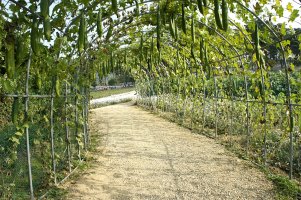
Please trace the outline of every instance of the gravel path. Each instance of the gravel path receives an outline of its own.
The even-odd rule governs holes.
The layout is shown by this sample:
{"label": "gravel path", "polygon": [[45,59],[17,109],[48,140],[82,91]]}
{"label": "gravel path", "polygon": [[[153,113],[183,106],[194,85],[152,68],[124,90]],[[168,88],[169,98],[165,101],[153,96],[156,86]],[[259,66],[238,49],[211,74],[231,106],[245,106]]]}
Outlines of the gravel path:
{"label": "gravel path", "polygon": [[134,91],[130,92],[124,93],[113,95],[110,96],[97,99],[94,99],[90,101],[90,104],[93,105],[100,104],[113,103],[117,103],[121,101],[130,99],[131,100],[136,98],[136,92]]}
{"label": "gravel path", "polygon": [[213,140],[201,135],[193,134],[188,130],[128,103],[104,107],[92,110],[92,128],[96,135],[99,146],[93,154],[95,161],[89,170],[76,181],[69,184],[69,192],[68,199],[76,200],[81,199],[116,199],[120,200],[135,199],[194,199],[198,200],[203,199],[227,199],[231,200],[236,199],[274,199],[273,186],[259,170],[252,167],[244,161],[234,156]]}

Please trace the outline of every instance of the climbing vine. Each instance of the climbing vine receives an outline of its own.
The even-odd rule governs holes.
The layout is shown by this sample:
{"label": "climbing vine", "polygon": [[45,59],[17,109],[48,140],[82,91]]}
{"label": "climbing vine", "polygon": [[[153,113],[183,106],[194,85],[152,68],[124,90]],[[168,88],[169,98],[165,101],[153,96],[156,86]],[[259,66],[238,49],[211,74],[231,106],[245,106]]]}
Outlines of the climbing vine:
{"label": "climbing vine", "polygon": [[[30,195],[32,199],[52,184],[56,184],[80,162],[89,143],[88,120],[89,88],[97,79],[105,77],[112,73],[118,74],[129,73],[135,78],[137,89],[140,95],[139,104],[159,111],[187,126],[220,139],[233,148],[239,149],[245,155],[266,166],[275,166],[287,172],[291,178],[300,175],[300,136],[301,118],[300,97],[301,93],[300,56],[301,43],[300,29],[296,28],[299,24],[301,3],[293,0],[286,2],[261,0],[257,1],[221,0],[171,1],[167,0],[153,1],[149,0],[63,1],[43,0],[39,1],[25,0],[19,1],[8,0],[0,2],[0,109],[0,148],[1,156],[0,175],[3,181],[1,197],[14,198]],[[17,173],[29,174],[28,183],[24,180],[17,180]],[[20,190],[22,184],[28,184],[31,191]],[[19,159],[26,156],[27,161]],[[209,130],[215,130],[212,135]]]}

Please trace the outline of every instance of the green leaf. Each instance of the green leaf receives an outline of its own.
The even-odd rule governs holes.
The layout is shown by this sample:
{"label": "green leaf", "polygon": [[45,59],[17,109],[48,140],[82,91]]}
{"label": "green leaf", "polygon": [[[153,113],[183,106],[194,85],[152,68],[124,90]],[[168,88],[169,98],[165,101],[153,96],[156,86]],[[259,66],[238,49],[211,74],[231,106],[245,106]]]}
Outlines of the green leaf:
{"label": "green leaf", "polygon": [[289,21],[293,21],[291,22],[295,21],[295,20],[299,15],[299,10],[295,9],[294,9],[291,15],[290,14],[290,18]]}
{"label": "green leaf", "polygon": [[280,32],[281,32],[282,35],[286,35],[286,32],[285,23],[282,23]]}
{"label": "green leaf", "polygon": [[280,8],[279,6],[276,10],[276,12],[279,17],[283,17],[284,9],[281,5]]}
{"label": "green leaf", "polygon": [[28,123],[24,123],[23,126],[23,128],[29,128],[29,124]]}
{"label": "green leaf", "polygon": [[292,8],[293,8],[292,4],[289,2],[287,5],[287,10],[291,12],[292,12]]}
{"label": "green leaf", "polygon": [[10,141],[14,142],[12,143],[20,144],[19,139],[18,138],[13,136],[13,137],[10,138]]}
{"label": "green leaf", "polygon": [[23,133],[18,131],[18,132],[15,133],[16,136],[22,136],[23,134]]}

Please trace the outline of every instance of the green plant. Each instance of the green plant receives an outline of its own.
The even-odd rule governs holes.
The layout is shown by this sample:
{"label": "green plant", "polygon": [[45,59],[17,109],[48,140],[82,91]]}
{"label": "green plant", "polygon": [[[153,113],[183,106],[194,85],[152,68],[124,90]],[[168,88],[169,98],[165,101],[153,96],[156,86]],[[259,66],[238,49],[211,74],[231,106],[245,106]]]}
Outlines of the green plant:
{"label": "green plant", "polygon": [[299,186],[296,182],[290,180],[286,177],[277,175],[269,175],[268,178],[273,182],[276,187],[276,189],[280,196],[279,197],[279,198],[288,199],[296,199],[298,194],[300,194],[301,190]]}
{"label": "green plant", "polygon": [[115,86],[117,83],[117,79],[113,78],[112,78],[108,81],[108,85],[113,86]]}

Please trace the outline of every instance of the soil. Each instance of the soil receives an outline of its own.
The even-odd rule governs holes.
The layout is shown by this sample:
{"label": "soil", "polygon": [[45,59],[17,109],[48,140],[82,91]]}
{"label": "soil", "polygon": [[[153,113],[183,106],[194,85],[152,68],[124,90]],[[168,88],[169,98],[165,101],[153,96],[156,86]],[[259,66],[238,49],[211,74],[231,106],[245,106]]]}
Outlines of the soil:
{"label": "soil", "polygon": [[68,192],[67,199],[77,200],[112,199],[120,200],[135,199],[194,199],[198,200],[203,199],[251,199],[276,199],[272,183],[266,179],[265,175],[249,163],[236,157],[212,139],[193,133],[189,130],[161,118],[130,103],[125,103],[91,110],[91,131],[96,139],[97,147],[93,154],[94,160],[90,168],[74,182],[67,184]]}

